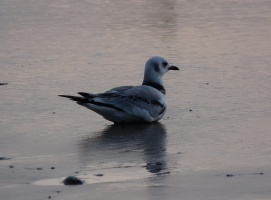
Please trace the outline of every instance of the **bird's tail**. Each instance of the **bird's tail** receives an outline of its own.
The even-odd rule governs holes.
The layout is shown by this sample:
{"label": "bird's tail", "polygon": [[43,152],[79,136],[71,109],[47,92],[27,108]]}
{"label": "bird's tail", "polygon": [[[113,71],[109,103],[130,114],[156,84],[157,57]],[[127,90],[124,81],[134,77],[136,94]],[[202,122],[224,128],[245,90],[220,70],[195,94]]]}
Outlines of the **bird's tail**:
{"label": "bird's tail", "polygon": [[96,95],[89,93],[82,92],[78,92],[78,94],[88,99],[90,99],[94,97],[96,97]]}
{"label": "bird's tail", "polygon": [[57,96],[68,98],[71,100],[75,101],[79,104],[81,105],[85,103],[89,103],[92,102],[92,98],[96,97],[95,96],[95,95],[90,93],[78,92],[79,95],[82,95],[80,96],[63,95],[59,95]]}
{"label": "bird's tail", "polygon": [[76,96],[66,95],[59,95],[57,96],[68,98],[71,100],[76,101],[78,103],[88,103],[89,101],[87,98],[83,97]]}

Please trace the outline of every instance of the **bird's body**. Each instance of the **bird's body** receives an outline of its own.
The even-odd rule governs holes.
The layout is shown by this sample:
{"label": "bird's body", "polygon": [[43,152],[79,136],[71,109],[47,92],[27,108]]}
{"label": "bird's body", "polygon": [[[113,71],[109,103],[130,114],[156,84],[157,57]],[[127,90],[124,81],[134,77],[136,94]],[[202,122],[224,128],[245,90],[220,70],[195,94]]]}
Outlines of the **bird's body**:
{"label": "bird's body", "polygon": [[166,94],[163,82],[163,75],[169,70],[178,70],[178,68],[169,64],[163,57],[152,57],[147,62],[145,68],[144,79],[142,85],[136,86],[122,86],[113,88],[104,93],[94,94],[79,92],[81,96],[59,95],[60,96],[68,98],[75,101],[79,104],[101,115],[106,119],[115,123],[121,124],[122,123],[148,123],[155,122],[161,119],[165,114],[167,105]]}

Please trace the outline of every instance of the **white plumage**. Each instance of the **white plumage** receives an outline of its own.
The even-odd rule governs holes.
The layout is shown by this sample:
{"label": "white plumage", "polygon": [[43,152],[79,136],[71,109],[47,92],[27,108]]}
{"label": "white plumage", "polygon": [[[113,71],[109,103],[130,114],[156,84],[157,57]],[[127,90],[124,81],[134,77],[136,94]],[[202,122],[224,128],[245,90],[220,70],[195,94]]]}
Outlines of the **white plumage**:
{"label": "white plumage", "polygon": [[145,123],[155,122],[161,119],[165,114],[167,105],[166,94],[163,82],[163,75],[170,70],[179,70],[179,68],[168,63],[164,58],[157,56],[149,58],[145,66],[144,78],[142,85],[136,86],[122,86],[113,88],[104,93],[94,94],[79,92],[81,96],[59,95],[59,96],[68,98],[87,108],[88,108],[101,115],[106,119],[115,123],[121,124],[122,123]]}

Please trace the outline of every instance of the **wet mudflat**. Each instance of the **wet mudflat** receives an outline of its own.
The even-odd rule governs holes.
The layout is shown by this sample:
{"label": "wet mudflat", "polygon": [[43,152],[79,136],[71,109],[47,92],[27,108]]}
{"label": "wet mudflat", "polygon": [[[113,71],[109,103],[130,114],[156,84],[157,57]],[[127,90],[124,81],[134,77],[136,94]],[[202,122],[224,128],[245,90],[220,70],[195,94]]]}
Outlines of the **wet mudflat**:
{"label": "wet mudflat", "polygon": [[[0,2],[0,91],[1,110],[0,121],[0,194],[3,199],[132,199],[270,199],[271,195],[270,185],[271,175],[270,164],[271,122],[271,69],[271,41],[270,2],[253,0],[245,1],[183,1],[179,0],[161,1],[91,1],[69,2],[61,0],[52,2],[26,0],[28,1],[9,1]],[[165,117],[158,123],[147,125],[116,126],[94,113],[72,102],[58,97],[59,94],[76,94],[76,92],[102,92],[116,86],[142,84],[143,70],[146,60],[153,55],[160,55],[181,69],[177,72],[170,72],[164,76],[169,106]],[[84,184],[76,185],[64,185],[64,180],[70,176],[78,178]]]}

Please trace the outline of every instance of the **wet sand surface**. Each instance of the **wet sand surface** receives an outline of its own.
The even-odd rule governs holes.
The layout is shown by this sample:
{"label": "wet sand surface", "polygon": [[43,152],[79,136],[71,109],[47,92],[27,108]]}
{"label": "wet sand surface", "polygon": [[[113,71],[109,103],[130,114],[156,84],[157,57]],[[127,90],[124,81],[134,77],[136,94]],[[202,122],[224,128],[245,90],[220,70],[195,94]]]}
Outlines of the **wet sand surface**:
{"label": "wet sand surface", "polygon": [[[172,0],[162,1],[84,1],[74,2],[61,0],[55,1],[24,1],[2,0],[0,4],[0,99],[1,103],[0,128],[0,199],[34,199],[79,199],[175,199],[238,200],[271,199],[271,93],[271,38],[271,2],[254,0],[228,1],[197,0],[193,1]],[[60,94],[74,95],[78,92],[103,92],[113,87],[123,85],[137,85],[142,83],[144,66],[147,59],[154,55],[161,55],[180,68],[179,72],[170,72],[164,76],[168,100],[168,108],[165,117],[158,123],[146,125],[134,125],[116,126],[94,113],[72,102],[56,96]],[[69,176],[75,176],[82,180],[85,184],[73,186],[64,185],[62,181]]]}

